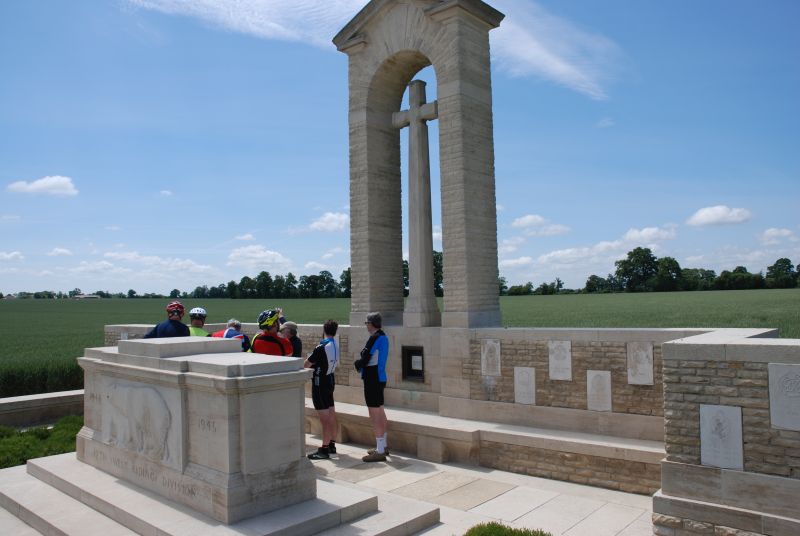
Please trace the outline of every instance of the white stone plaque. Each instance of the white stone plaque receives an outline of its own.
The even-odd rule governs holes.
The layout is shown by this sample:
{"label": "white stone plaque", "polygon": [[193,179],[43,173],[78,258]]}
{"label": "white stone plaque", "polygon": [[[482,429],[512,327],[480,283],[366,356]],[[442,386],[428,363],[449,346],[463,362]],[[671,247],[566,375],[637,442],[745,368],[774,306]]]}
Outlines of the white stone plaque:
{"label": "white stone plaque", "polygon": [[589,370],[587,373],[587,409],[593,411],[601,411],[608,412],[612,411],[611,371],[595,371]]}
{"label": "white stone plaque", "polygon": [[411,358],[411,369],[415,371],[422,371],[423,369],[423,357],[420,355],[412,355]]}
{"label": "white stone plaque", "polygon": [[700,413],[701,465],[703,465],[728,469],[743,470],[742,412],[741,407],[700,404]]}
{"label": "white stone plaque", "polygon": [[571,341],[548,341],[549,353],[549,376],[550,380],[557,380],[572,381],[571,352]]}
{"label": "white stone plaque", "polygon": [[520,404],[535,405],[535,369],[530,367],[514,367],[514,388],[515,402]]}
{"label": "white stone plaque", "polygon": [[627,342],[627,349],[628,383],[632,385],[654,385],[653,344],[650,342]]}
{"label": "white stone plaque", "polygon": [[499,340],[487,339],[481,341],[481,374],[484,376],[501,376],[501,346]]}
{"label": "white stone plaque", "polygon": [[780,364],[769,363],[768,368],[769,378],[770,413],[771,426],[780,429],[800,431],[800,365]]}

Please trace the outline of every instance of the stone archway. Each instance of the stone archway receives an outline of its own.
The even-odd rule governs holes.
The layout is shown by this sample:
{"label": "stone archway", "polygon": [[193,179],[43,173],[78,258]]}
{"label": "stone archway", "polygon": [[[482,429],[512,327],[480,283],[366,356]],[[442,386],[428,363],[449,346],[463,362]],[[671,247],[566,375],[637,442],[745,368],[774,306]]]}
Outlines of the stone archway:
{"label": "stone archway", "polygon": [[403,319],[400,132],[392,123],[392,115],[400,110],[401,98],[415,73],[432,64],[437,77],[445,298],[441,321],[443,327],[472,327],[500,325],[497,277],[497,239],[491,85],[488,31],[498,26],[504,16],[480,0],[373,0],[333,40],[339,50],[349,55],[349,93],[352,302],[351,324],[360,323],[368,311],[382,311],[386,324],[401,324]]}

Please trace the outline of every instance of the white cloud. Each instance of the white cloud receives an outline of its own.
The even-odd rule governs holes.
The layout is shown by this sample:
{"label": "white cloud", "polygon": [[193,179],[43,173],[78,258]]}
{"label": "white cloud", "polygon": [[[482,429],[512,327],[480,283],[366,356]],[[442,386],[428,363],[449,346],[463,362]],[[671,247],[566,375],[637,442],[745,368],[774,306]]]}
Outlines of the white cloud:
{"label": "white cloud", "polygon": [[763,232],[759,239],[764,245],[779,245],[783,239],[793,242],[798,242],[798,237],[792,230],[783,228],[769,228]]}
{"label": "white cloud", "polygon": [[512,223],[512,227],[519,228],[527,228],[536,226],[540,226],[545,224],[547,220],[541,216],[537,215],[528,215],[515,219]]}
{"label": "white cloud", "polygon": [[335,213],[327,212],[311,223],[309,227],[312,230],[326,232],[335,232],[344,230],[349,227],[349,215],[342,213]]}
{"label": "white cloud", "polygon": [[624,236],[624,240],[631,243],[648,244],[663,240],[671,240],[676,238],[676,231],[674,226],[665,226],[664,228],[654,227],[649,227],[641,229],[631,228]]}
{"label": "white cloud", "polygon": [[5,222],[16,222],[21,220],[21,218],[19,215],[3,214],[4,215],[0,216],[0,221]]}
{"label": "white cloud", "polygon": [[563,18],[555,16],[533,1],[507,0],[495,0],[494,5],[508,15],[500,27],[491,33],[492,50],[496,55],[496,61],[500,68],[514,76],[535,76],[579,92],[596,100],[607,99],[607,93],[603,86],[612,73],[620,55],[620,48],[606,37],[584,31]]}
{"label": "white cloud", "polygon": [[553,224],[543,217],[539,215],[532,214],[517,218],[512,222],[511,227],[523,229],[527,236],[553,236],[566,234],[570,231],[570,227],[560,224]]}
{"label": "white cloud", "polygon": [[70,269],[70,272],[81,274],[112,275],[128,274],[132,273],[132,270],[116,266],[108,261],[104,261],[89,262],[83,261],[76,267]]}
{"label": "white cloud", "polygon": [[731,224],[736,224],[745,222],[751,219],[752,214],[748,209],[742,208],[733,208],[723,205],[701,208],[690,217],[686,223],[691,226],[701,226]]}
{"label": "white cloud", "polygon": [[432,229],[432,239],[434,243],[435,250],[437,245],[441,248],[442,241],[443,237],[443,233],[441,225],[434,225]]}
{"label": "white cloud", "polygon": [[302,42],[325,48],[332,47],[330,40],[348,20],[354,16],[367,2],[363,0],[195,0],[189,2],[183,0],[128,0],[135,5],[169,14],[192,16],[228,30],[252,35],[260,38]]}
{"label": "white cloud", "polygon": [[251,271],[259,271],[263,270],[281,273],[285,273],[291,269],[291,261],[278,252],[269,250],[260,245],[252,245],[235,249],[229,254],[227,266],[232,266],[243,267]]}
{"label": "white cloud", "polygon": [[63,176],[47,176],[31,182],[23,181],[19,181],[9,184],[7,188],[10,192],[37,194],[42,194],[58,196],[74,196],[79,193],[73,183],[71,178]]}
{"label": "white cloud", "polygon": [[504,205],[500,204],[496,204],[496,211],[499,213],[504,211],[505,209]]}
{"label": "white cloud", "polygon": [[525,266],[529,266],[534,263],[534,259],[532,257],[525,256],[514,259],[509,259],[503,260],[499,262],[499,268],[517,268]]}
{"label": "white cloud", "polygon": [[6,252],[0,251],[0,261],[20,261],[24,260],[24,256],[18,251]]}
{"label": "white cloud", "polygon": [[244,241],[251,241],[255,240],[255,238],[253,234],[247,233],[245,234],[239,235],[235,237],[235,240]]}
{"label": "white cloud", "polygon": [[126,262],[146,267],[148,273],[158,272],[185,273],[213,273],[214,269],[210,266],[206,265],[202,265],[190,259],[170,258],[164,258],[156,256],[141,255],[135,252],[108,252],[104,254],[104,258]]}
{"label": "white cloud", "polygon": [[163,197],[171,197],[173,194],[174,193],[170,190],[162,190],[158,193]]}
{"label": "white cloud", "polygon": [[116,232],[121,230],[121,227],[117,225],[109,225],[104,228],[109,231]]}
{"label": "white cloud", "polygon": [[[553,15],[531,0],[496,0],[496,7],[508,15],[500,27],[491,33],[492,50],[499,67],[513,76],[533,76],[550,81],[597,99],[608,98],[603,85],[617,62],[619,47],[607,38],[581,30],[568,21]],[[197,0],[127,0],[130,4],[168,14],[195,17],[226,30],[248,34],[259,38],[301,42],[328,49],[332,48],[330,39],[366,4],[367,0]]]}
{"label": "white cloud", "polygon": [[56,247],[48,253],[46,254],[49,256],[72,256],[72,252],[70,250],[63,248]]}
{"label": "white cloud", "polygon": [[304,267],[307,270],[318,272],[324,270],[329,270],[329,267],[327,265],[314,261],[310,261],[305,264]]}
{"label": "white cloud", "polygon": [[328,260],[339,254],[343,253],[344,249],[340,247],[337,247],[327,251],[326,253],[322,255],[322,259],[324,260]]}
{"label": "white cloud", "polygon": [[498,248],[498,253],[503,254],[512,253],[518,250],[519,246],[525,243],[525,238],[521,237],[513,237],[508,239],[504,239],[501,243]]}
{"label": "white cloud", "polygon": [[609,128],[615,126],[615,122],[612,118],[608,117],[605,117],[597,122],[595,126],[598,128],[602,129]]}

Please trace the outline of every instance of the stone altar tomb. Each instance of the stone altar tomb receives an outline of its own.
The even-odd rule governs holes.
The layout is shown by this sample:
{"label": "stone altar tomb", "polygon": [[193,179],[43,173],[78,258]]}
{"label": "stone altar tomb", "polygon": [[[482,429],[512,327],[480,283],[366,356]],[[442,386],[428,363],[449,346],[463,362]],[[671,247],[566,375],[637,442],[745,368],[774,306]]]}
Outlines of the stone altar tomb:
{"label": "stone altar tomb", "polygon": [[304,457],[304,387],[310,372],[302,368],[302,360],[243,353],[238,340],[189,337],[184,338],[119,341],[119,348],[90,349],[78,361],[85,373],[85,424],[77,439],[77,459],[228,524],[316,497],[316,480],[312,464]]}

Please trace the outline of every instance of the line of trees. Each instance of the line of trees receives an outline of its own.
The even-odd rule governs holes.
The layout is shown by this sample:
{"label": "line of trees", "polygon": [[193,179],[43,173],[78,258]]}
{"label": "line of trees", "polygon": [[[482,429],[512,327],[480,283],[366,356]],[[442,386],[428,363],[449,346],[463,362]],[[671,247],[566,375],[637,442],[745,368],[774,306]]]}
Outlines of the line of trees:
{"label": "line of trees", "polygon": [[589,275],[583,291],[588,293],[607,292],[652,292],[755,289],[772,288],[794,288],[798,286],[798,273],[789,258],[781,258],[767,268],[767,273],[750,273],[745,266],[737,266],[732,271],[724,270],[718,276],[715,271],[701,268],[682,268],[676,259],[668,257],[657,258],[649,248],[638,247],[628,253],[625,259],[615,262],[616,271],[604,278],[596,275]]}

